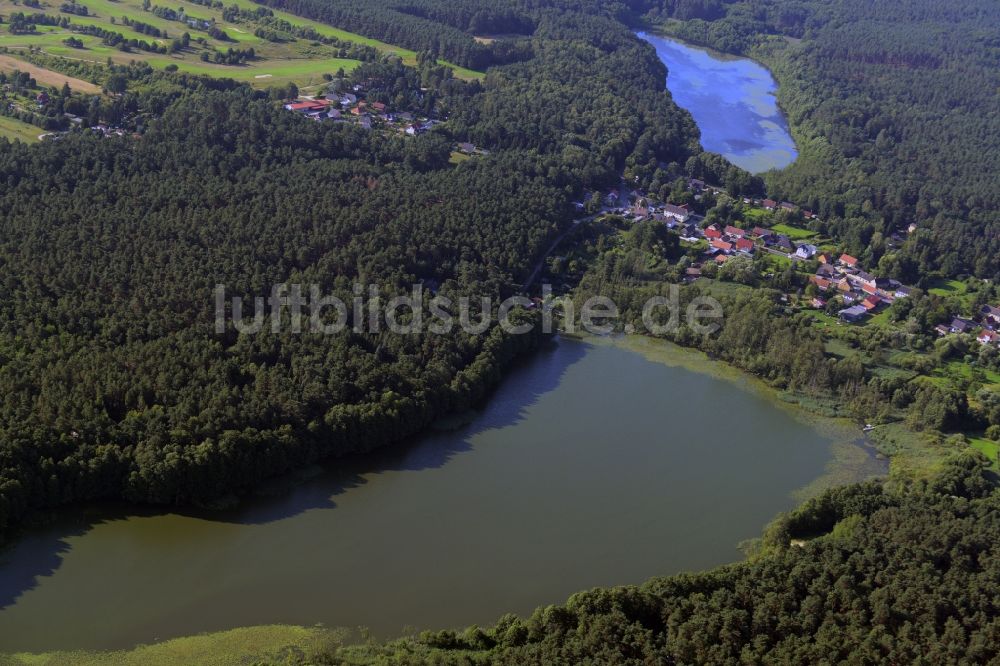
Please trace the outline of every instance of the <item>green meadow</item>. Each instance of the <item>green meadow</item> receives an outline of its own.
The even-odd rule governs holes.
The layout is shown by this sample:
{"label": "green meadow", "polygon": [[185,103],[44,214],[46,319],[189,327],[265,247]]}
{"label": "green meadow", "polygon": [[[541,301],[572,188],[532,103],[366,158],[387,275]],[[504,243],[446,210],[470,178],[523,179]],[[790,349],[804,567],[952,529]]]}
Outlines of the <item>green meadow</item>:
{"label": "green meadow", "polygon": [[[338,70],[351,71],[360,61],[339,58],[337,49],[304,39],[274,44],[254,35],[256,25],[250,22],[236,24],[224,21],[221,10],[176,0],[158,0],[152,4],[186,12],[189,17],[210,19],[234,41],[222,41],[210,38],[207,33],[191,29],[179,22],[167,20],[143,10],[141,0],[78,0],[91,14],[85,17],[60,13],[57,0],[44,0],[41,9],[26,8],[9,0],[0,0],[0,15],[6,16],[18,11],[40,11],[47,14],[65,16],[74,24],[95,26],[122,34],[126,38],[167,44],[187,31],[192,37],[191,47],[180,53],[164,55],[137,50],[126,52],[104,45],[99,37],[79,34],[56,26],[38,26],[35,34],[0,33],[0,47],[7,47],[14,56],[18,50],[37,48],[51,55],[103,63],[109,58],[116,62],[142,60],[159,69],[173,64],[181,71],[243,81],[262,87],[293,82],[302,88],[322,83],[324,74],[336,74]],[[416,64],[416,52],[279,11],[274,11],[274,16],[295,25],[312,28],[322,35],[373,47],[387,54],[396,54],[408,64]],[[201,60],[202,53],[223,52],[230,48],[253,48],[259,58],[242,65],[223,65]],[[164,31],[168,37],[157,39],[140,33],[122,24],[123,17],[143,22]],[[444,63],[452,68],[458,77],[467,79],[483,77],[482,73]],[[249,0],[234,0],[228,3],[252,10],[259,6]],[[63,43],[70,35],[82,41],[85,48],[72,48]],[[205,38],[205,47],[194,42],[199,38]]]}
{"label": "green meadow", "polygon": [[0,135],[11,140],[20,140],[29,143],[37,142],[40,134],[45,132],[38,127],[15,119],[10,117],[0,116]]}

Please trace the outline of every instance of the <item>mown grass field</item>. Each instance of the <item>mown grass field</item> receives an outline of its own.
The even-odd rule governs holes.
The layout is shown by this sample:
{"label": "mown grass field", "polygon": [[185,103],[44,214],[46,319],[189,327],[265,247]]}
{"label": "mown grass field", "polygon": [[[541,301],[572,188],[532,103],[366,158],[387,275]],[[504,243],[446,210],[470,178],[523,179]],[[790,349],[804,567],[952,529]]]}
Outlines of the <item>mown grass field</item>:
{"label": "mown grass field", "polygon": [[[329,46],[303,39],[274,44],[253,34],[257,26],[251,22],[232,23],[225,21],[220,10],[177,0],[159,0],[152,4],[177,10],[183,9],[189,17],[213,20],[233,41],[211,39],[205,32],[192,29],[182,23],[161,18],[143,9],[141,0],[79,0],[78,4],[86,5],[91,15],[85,17],[60,13],[58,0],[44,0],[40,9],[25,7],[10,0],[0,0],[0,15],[6,16],[19,11],[36,12],[67,17],[73,24],[95,26],[121,34],[127,38],[167,44],[187,31],[195,41],[200,36],[206,40],[204,48],[193,41],[188,49],[176,54],[163,55],[137,50],[126,52],[104,45],[99,37],[80,34],[55,26],[38,26],[36,34],[12,34],[0,31],[0,47],[16,50],[36,48],[53,55],[102,63],[109,59],[121,63],[142,59],[158,69],[174,65],[181,71],[243,81],[261,87],[294,83],[303,88],[322,83],[324,74],[335,74],[341,69],[346,73],[358,65],[358,61],[339,58],[336,50]],[[275,16],[294,25],[313,28],[318,34],[373,47],[384,53],[399,55],[408,65],[416,62],[416,52],[276,10]],[[230,48],[240,49],[253,48],[259,58],[242,65],[225,65],[201,61],[200,56],[205,52],[225,51]],[[167,38],[154,38],[137,32],[122,24],[123,17],[143,22],[166,32]],[[461,78],[479,78],[484,74],[446,63]],[[225,3],[255,10],[259,6],[248,0],[233,0]],[[85,48],[72,48],[63,43],[70,35],[82,41]]]}
{"label": "mown grass field", "polygon": [[815,237],[817,235],[816,232],[791,226],[783,223],[772,226],[774,227],[770,228],[776,233],[787,235],[791,240],[802,240]]}
{"label": "mown grass field", "polygon": [[30,144],[39,141],[38,136],[45,131],[33,125],[5,116],[0,116],[0,135],[11,140],[20,140]]}

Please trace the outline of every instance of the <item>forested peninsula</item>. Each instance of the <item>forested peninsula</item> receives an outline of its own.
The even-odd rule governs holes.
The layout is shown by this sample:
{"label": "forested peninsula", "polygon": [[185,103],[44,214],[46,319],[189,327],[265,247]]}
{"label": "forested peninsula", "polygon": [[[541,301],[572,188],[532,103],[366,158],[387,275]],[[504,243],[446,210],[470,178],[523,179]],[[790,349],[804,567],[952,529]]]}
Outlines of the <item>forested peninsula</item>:
{"label": "forested peninsula", "polygon": [[[415,81],[423,100],[448,111],[447,126],[419,137],[388,137],[343,124],[317,123],[282,110],[264,90],[136,65],[96,68],[121,91],[92,112],[111,121],[135,118],[136,131],[119,137],[77,131],[38,146],[10,143],[0,153],[0,253],[5,293],[0,312],[0,528],[14,526],[30,510],[103,497],[158,503],[212,502],[275,474],[326,456],[378,447],[418,431],[440,415],[466,409],[484,396],[512,357],[534,345],[534,336],[510,336],[497,328],[484,335],[303,334],[215,335],[212,289],[223,283],[232,294],[266,295],[277,282],[316,284],[350,302],[352,283],[377,284],[389,295],[417,282],[437,283],[444,294],[508,295],[549,242],[573,217],[570,201],[587,189],[617,183],[628,164],[682,163],[698,152],[696,128],[661,88],[665,72],[653,53],[614,19],[555,6],[524,13],[536,36],[520,46],[521,61],[491,70],[483,82],[454,80],[433,63],[447,34],[415,29],[409,40],[426,39],[427,55]],[[402,66],[397,62],[356,71],[370,89],[398,84]],[[472,140],[491,153],[456,167],[448,162],[453,142]],[[468,6],[448,2],[433,24],[466,21]]]}

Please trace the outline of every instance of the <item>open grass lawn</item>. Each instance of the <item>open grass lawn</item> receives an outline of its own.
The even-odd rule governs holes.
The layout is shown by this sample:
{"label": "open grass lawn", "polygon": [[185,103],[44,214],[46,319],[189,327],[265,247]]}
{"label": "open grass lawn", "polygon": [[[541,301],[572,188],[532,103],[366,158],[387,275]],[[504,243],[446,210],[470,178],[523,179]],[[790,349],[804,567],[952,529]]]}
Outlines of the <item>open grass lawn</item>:
{"label": "open grass lawn", "polygon": [[803,240],[817,236],[816,232],[791,226],[786,224],[778,224],[771,227],[774,232],[787,235],[790,239],[797,240]]}
{"label": "open grass lawn", "polygon": [[753,223],[757,224],[763,219],[772,214],[768,211],[761,208],[746,208],[743,212],[744,219]]}
{"label": "open grass lawn", "polygon": [[[360,62],[337,57],[337,51],[331,47],[301,39],[284,43],[272,43],[255,36],[253,23],[230,23],[223,20],[221,10],[178,0],[167,0],[155,4],[183,11],[194,18],[212,19],[234,41],[222,41],[209,38],[206,33],[191,29],[179,22],[163,19],[143,10],[141,0],[78,0],[92,15],[85,17],[66,15],[73,24],[96,26],[119,33],[128,38],[165,44],[187,31],[194,38],[206,38],[205,48],[193,42],[190,48],[178,54],[162,55],[136,50],[129,53],[105,46],[98,37],[78,34],[55,26],[39,26],[37,34],[15,35],[0,31],[0,45],[16,50],[34,47],[56,56],[102,63],[109,59],[122,63],[142,59],[158,69],[173,64],[181,71],[243,81],[261,87],[294,83],[303,88],[323,83],[322,74],[336,74],[338,70],[351,71]],[[274,15],[295,25],[311,27],[320,34],[351,42],[373,46],[383,52],[397,54],[408,64],[416,64],[416,52],[275,10]],[[253,47],[259,58],[240,66],[219,65],[200,60],[201,53]],[[168,37],[157,39],[137,32],[123,25],[121,19],[126,16],[164,30]],[[0,0],[0,14],[5,16],[25,8],[11,0]],[[482,78],[482,73],[444,63],[453,69],[457,78]],[[41,12],[61,15],[55,0],[44,0]],[[69,48],[63,41],[72,35],[84,42],[84,49]],[[236,0],[227,3],[250,9],[259,7],[250,0]]]}
{"label": "open grass lawn", "polygon": [[0,116],[0,135],[11,140],[19,140],[29,143],[39,142],[38,136],[46,131],[38,127],[6,116]]}
{"label": "open grass lawn", "polygon": [[128,650],[101,652],[78,651],[35,654],[21,653],[10,655],[0,655],[0,663],[16,666],[96,666],[110,664],[121,666],[178,666],[192,664],[215,666],[233,666],[257,663],[292,663],[292,656],[313,653],[325,647],[339,645],[346,639],[346,632],[326,629],[276,625],[240,628],[227,631],[173,639],[150,645],[144,645]]}
{"label": "open grass lawn", "polygon": [[972,447],[981,452],[990,460],[993,468],[996,469],[1000,468],[1000,461],[998,461],[998,454],[1000,454],[1000,443],[981,437],[970,437],[969,440]]}
{"label": "open grass lawn", "polygon": [[784,271],[788,266],[792,265],[793,261],[790,257],[769,252],[761,252],[761,255],[768,266],[777,271]]}
{"label": "open grass lawn", "polygon": [[934,281],[934,285],[929,290],[930,293],[944,297],[951,296],[960,296],[965,294],[967,290],[966,286],[963,282],[956,280],[947,280],[939,279]]}
{"label": "open grass lawn", "polygon": [[[814,309],[810,307],[805,307],[800,311],[815,320],[813,325],[825,331],[831,330],[841,325],[841,323],[839,319],[826,313],[825,311]],[[830,342],[842,342],[834,338]]]}

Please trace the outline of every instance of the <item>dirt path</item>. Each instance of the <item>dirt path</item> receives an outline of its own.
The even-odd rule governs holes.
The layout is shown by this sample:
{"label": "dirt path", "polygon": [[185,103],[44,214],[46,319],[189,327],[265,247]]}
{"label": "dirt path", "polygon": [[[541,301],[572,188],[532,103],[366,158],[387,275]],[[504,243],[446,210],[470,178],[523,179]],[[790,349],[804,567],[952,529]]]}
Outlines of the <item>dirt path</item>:
{"label": "dirt path", "polygon": [[71,89],[76,92],[95,93],[101,93],[101,88],[95,84],[79,79],[61,74],[57,72],[39,67],[30,63],[15,58],[8,55],[0,55],[0,70],[9,72],[15,69],[28,73],[40,84],[50,86],[61,87],[64,83],[68,83]]}

